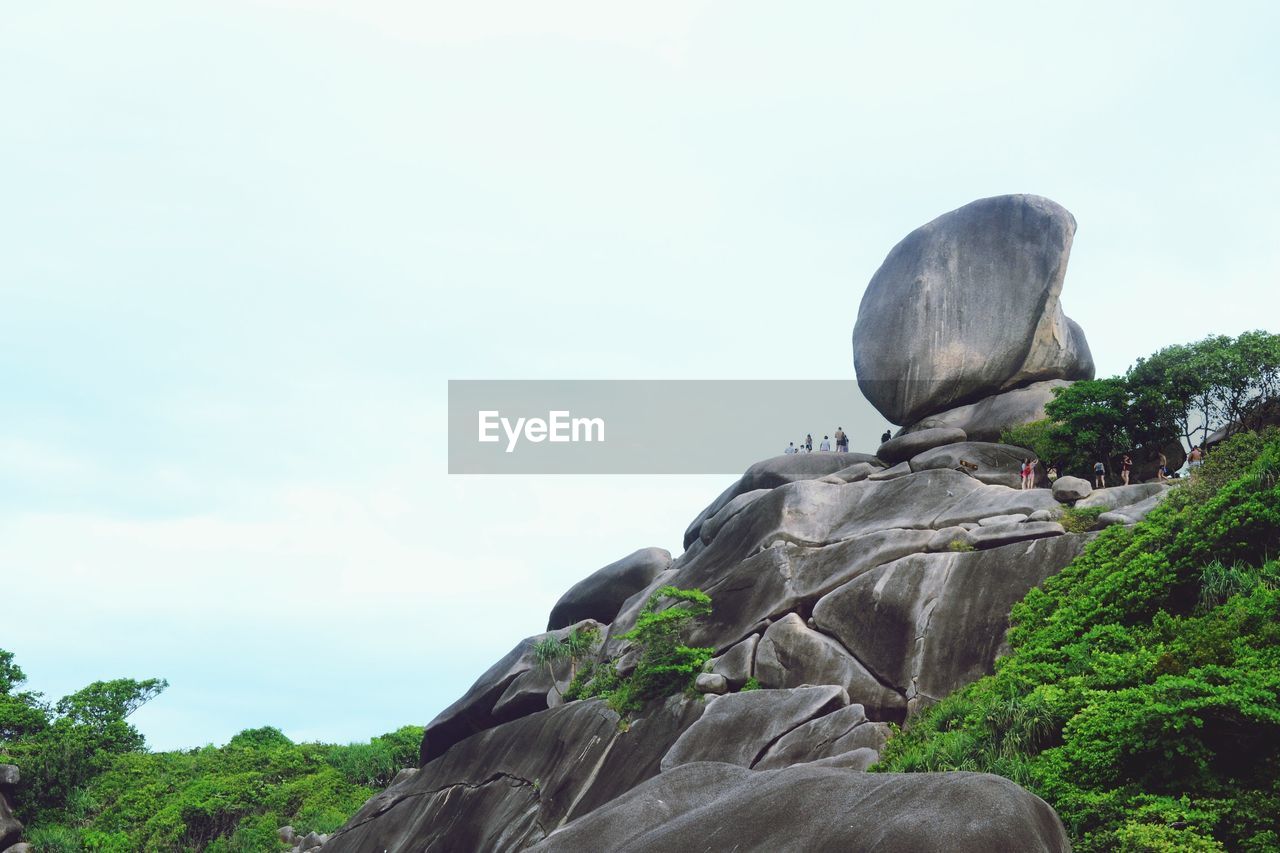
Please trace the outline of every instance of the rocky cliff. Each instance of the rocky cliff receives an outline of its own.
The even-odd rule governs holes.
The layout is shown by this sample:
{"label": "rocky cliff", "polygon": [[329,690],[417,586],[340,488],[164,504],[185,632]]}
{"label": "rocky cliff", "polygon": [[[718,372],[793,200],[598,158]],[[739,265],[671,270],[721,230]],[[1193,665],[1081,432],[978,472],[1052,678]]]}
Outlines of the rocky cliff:
{"label": "rocky cliff", "polygon": [[[1164,487],[1018,489],[1018,466],[1027,451],[988,442],[1006,425],[1040,417],[1048,387],[1093,373],[1086,341],[1057,305],[1075,223],[1069,213],[1045,198],[1013,196],[979,201],[922,227],[895,248],[866,291],[854,337],[859,384],[881,411],[908,429],[872,454],[801,453],[756,463],[690,523],[679,558],[650,547],[599,570],[569,590],[551,613],[547,634],[522,641],[425,729],[421,766],[369,801],[325,846],[326,851],[445,850],[637,851],[873,849],[887,851],[1068,850],[1061,821],[1044,802],[1003,778],[982,774],[866,774],[891,731],[949,692],[991,671],[1001,650],[1011,605],[1078,555],[1091,534],[1068,534],[1058,520],[1068,503],[1106,506],[1110,523],[1133,523],[1161,499]],[[712,612],[696,623],[688,642],[716,650],[694,696],[674,695],[624,719],[599,700],[562,701],[567,679],[557,684],[535,657],[536,642],[586,625],[599,628],[601,665],[635,666],[627,634],[652,594],[665,585],[701,589],[712,598]]]}

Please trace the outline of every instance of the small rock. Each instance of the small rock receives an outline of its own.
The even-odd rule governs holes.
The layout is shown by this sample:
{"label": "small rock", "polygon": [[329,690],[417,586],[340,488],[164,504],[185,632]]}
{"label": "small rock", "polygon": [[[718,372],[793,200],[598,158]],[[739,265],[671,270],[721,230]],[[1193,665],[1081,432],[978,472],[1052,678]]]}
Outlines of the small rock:
{"label": "small rock", "polygon": [[323,841],[318,833],[311,831],[302,839],[301,846],[304,851],[313,849],[322,845]]}
{"label": "small rock", "polygon": [[695,681],[695,688],[699,693],[708,694],[722,694],[727,693],[729,688],[728,681],[723,675],[716,673],[705,672],[699,674]]}
{"label": "small rock", "polygon": [[5,849],[2,853],[36,853],[35,848],[27,842],[19,842]]}
{"label": "small rock", "polygon": [[1126,525],[1135,523],[1133,519],[1121,513],[1114,511],[1102,512],[1098,517],[1097,523],[1103,527],[1121,524]]}
{"label": "small rock", "polygon": [[299,840],[294,828],[290,825],[286,825],[281,827],[277,830],[277,834],[281,842],[292,845],[297,843]]}
{"label": "small rock", "polygon": [[1076,477],[1066,476],[1058,479],[1052,487],[1053,497],[1060,502],[1071,502],[1088,497],[1093,491],[1092,487],[1086,480]]}
{"label": "small rock", "polygon": [[981,527],[993,527],[1005,525],[1019,524],[1028,520],[1030,516],[1020,513],[1015,513],[988,517],[979,519],[978,524]]}
{"label": "small rock", "polygon": [[1065,529],[1058,522],[1028,522],[1019,524],[993,527],[985,527],[969,532],[969,540],[977,549],[990,548],[1034,539],[1065,535]]}
{"label": "small rock", "polygon": [[1053,517],[1049,510],[1041,509],[1030,513],[1027,517],[1027,521],[1032,522],[1036,522],[1051,521]]}
{"label": "small rock", "polygon": [[903,462],[934,448],[967,441],[967,434],[960,428],[932,428],[904,434],[891,439],[881,444],[875,455],[880,459],[891,464]]}
{"label": "small rock", "polygon": [[400,769],[393,779],[389,787],[393,787],[402,783],[416,776],[419,768],[415,767],[409,767]]}
{"label": "small rock", "polygon": [[930,539],[926,547],[928,552],[941,552],[951,550],[953,542],[958,541],[968,542],[968,536],[966,527],[957,525],[938,530]]}

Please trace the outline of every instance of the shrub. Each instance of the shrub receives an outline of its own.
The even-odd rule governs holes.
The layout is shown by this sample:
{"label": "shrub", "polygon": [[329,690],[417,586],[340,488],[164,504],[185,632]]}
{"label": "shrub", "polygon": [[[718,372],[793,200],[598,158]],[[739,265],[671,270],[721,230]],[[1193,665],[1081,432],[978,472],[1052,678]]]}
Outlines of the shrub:
{"label": "shrub", "polygon": [[1099,516],[1106,511],[1105,507],[1073,507],[1064,510],[1059,520],[1065,530],[1070,533],[1082,533],[1092,531],[1097,527]]}

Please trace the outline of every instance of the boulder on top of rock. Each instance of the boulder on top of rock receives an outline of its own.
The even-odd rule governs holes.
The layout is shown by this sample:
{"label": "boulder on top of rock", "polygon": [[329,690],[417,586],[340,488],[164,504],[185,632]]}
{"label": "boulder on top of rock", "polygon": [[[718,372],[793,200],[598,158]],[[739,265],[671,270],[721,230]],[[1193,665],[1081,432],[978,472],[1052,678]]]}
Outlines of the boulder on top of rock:
{"label": "boulder on top of rock", "polygon": [[913,456],[908,463],[915,472],[936,469],[950,469],[963,471],[983,483],[1018,488],[1021,483],[1021,466],[1024,459],[1035,456],[1031,451],[1015,446],[989,442],[967,441],[937,447]]}
{"label": "boulder on top of rock", "polygon": [[698,515],[685,531],[683,545],[687,550],[699,537],[702,524],[715,515],[737,496],[759,489],[773,489],[788,483],[819,479],[860,462],[868,463],[881,467],[881,463],[872,455],[857,453],[798,453],[773,457],[754,464],[747,469],[739,480],[730,486]]}
{"label": "boulder on top of rock", "polygon": [[975,201],[916,229],[892,249],[864,292],[853,336],[855,370],[862,393],[890,422],[904,424],[1005,391],[1044,380],[1093,378],[1095,367],[1081,328],[1064,315],[1059,300],[1076,225],[1070,213],[1053,201],[1033,195],[1007,195]]}
{"label": "boulder on top of rock", "polygon": [[970,441],[999,442],[1005,430],[1046,418],[1045,405],[1054,398],[1054,390],[1071,384],[1068,380],[1052,379],[985,397],[977,402],[960,406],[927,416],[903,428],[902,434],[930,428],[951,427],[964,429]]}
{"label": "boulder on top of rock", "polygon": [[873,675],[832,638],[808,627],[796,613],[790,613],[771,625],[760,640],[756,655],[756,676],[761,686],[772,688],[797,687],[804,684],[817,685],[838,685],[846,688],[852,701],[859,703],[877,720],[902,720],[905,715],[906,701],[902,695],[880,684]]}
{"label": "boulder on top of rock", "polygon": [[722,763],[698,762],[665,772],[582,818],[554,832],[532,850],[542,853],[667,853],[674,850],[746,850],[791,851],[848,850],[888,853],[987,853],[1011,849],[1024,853],[1067,853],[1070,842],[1056,813],[1042,800],[1000,776],[966,772],[891,774],[857,772],[838,767],[802,764],[778,770],[755,771]]}
{"label": "boulder on top of rock", "polygon": [[1065,535],[1065,530],[1060,523],[1051,521],[1039,522],[1008,523],[992,526],[981,526],[977,529],[968,532],[967,537],[970,544],[976,548],[994,548],[1020,542]]}
{"label": "boulder on top of rock", "polygon": [[865,462],[858,462],[832,474],[819,478],[819,482],[838,484],[857,482],[881,470],[881,466]]}
{"label": "boulder on top of rock", "polygon": [[938,447],[967,441],[967,435],[963,430],[954,428],[937,428],[917,431],[900,435],[881,444],[875,454],[878,458],[891,465],[909,460],[918,455]]}
{"label": "boulder on top of rock", "polygon": [[741,642],[737,643],[722,655],[709,661],[710,672],[724,676],[730,688],[734,690],[740,689],[754,674],[755,653],[760,636],[753,634]]}
{"label": "boulder on top of rock", "polygon": [[672,560],[671,554],[663,548],[651,547],[641,549],[596,571],[569,589],[554,606],[548,622],[549,631],[569,626],[586,619],[592,619],[604,624],[611,622],[624,602],[632,595],[648,586],[656,576],[670,567]]}
{"label": "boulder on top of rock", "polygon": [[775,769],[795,764],[809,762],[841,755],[862,748],[872,749],[877,754],[887,741],[891,726],[887,723],[871,722],[860,704],[851,704],[840,709],[799,726],[778,740],[753,767],[759,770]]}
{"label": "boulder on top of rock", "polygon": [[1117,510],[1144,501],[1154,496],[1166,493],[1170,487],[1166,484],[1154,483],[1143,483],[1126,486],[1118,486],[1096,490],[1079,501],[1077,506],[1084,508],[1102,507],[1107,510]]}
{"label": "boulder on top of rock", "polygon": [[1094,490],[1088,481],[1078,477],[1070,476],[1063,476],[1056,480],[1052,487],[1052,493],[1055,499],[1064,503],[1076,501],[1088,497]]}
{"label": "boulder on top of rock", "polygon": [[666,772],[679,765],[703,761],[717,761],[750,768],[776,740],[799,725],[849,704],[849,696],[843,687],[827,685],[780,690],[755,690],[722,696],[708,705],[699,720],[682,733],[661,760],[661,770]]}

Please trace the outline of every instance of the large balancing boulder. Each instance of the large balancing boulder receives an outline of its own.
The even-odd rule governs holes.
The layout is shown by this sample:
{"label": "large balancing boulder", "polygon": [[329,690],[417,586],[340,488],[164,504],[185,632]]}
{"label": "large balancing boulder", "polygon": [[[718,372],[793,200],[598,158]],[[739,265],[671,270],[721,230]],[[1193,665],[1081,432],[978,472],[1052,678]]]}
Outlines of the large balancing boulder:
{"label": "large balancing boulder", "polygon": [[559,600],[551,612],[548,624],[548,631],[564,628],[589,618],[606,624],[612,621],[628,598],[647,587],[657,576],[670,567],[672,561],[671,554],[664,549],[653,547],[638,550],[624,558],[598,570],[569,589]]}
{"label": "large balancing boulder", "polygon": [[912,232],[892,249],[864,292],[853,336],[855,370],[862,392],[890,422],[904,424],[1011,389],[1045,380],[1093,378],[1095,366],[1082,330],[1063,313],[1059,300],[1076,225],[1073,215],[1053,201],[1034,195],[1008,195],[979,200],[946,214]]}

